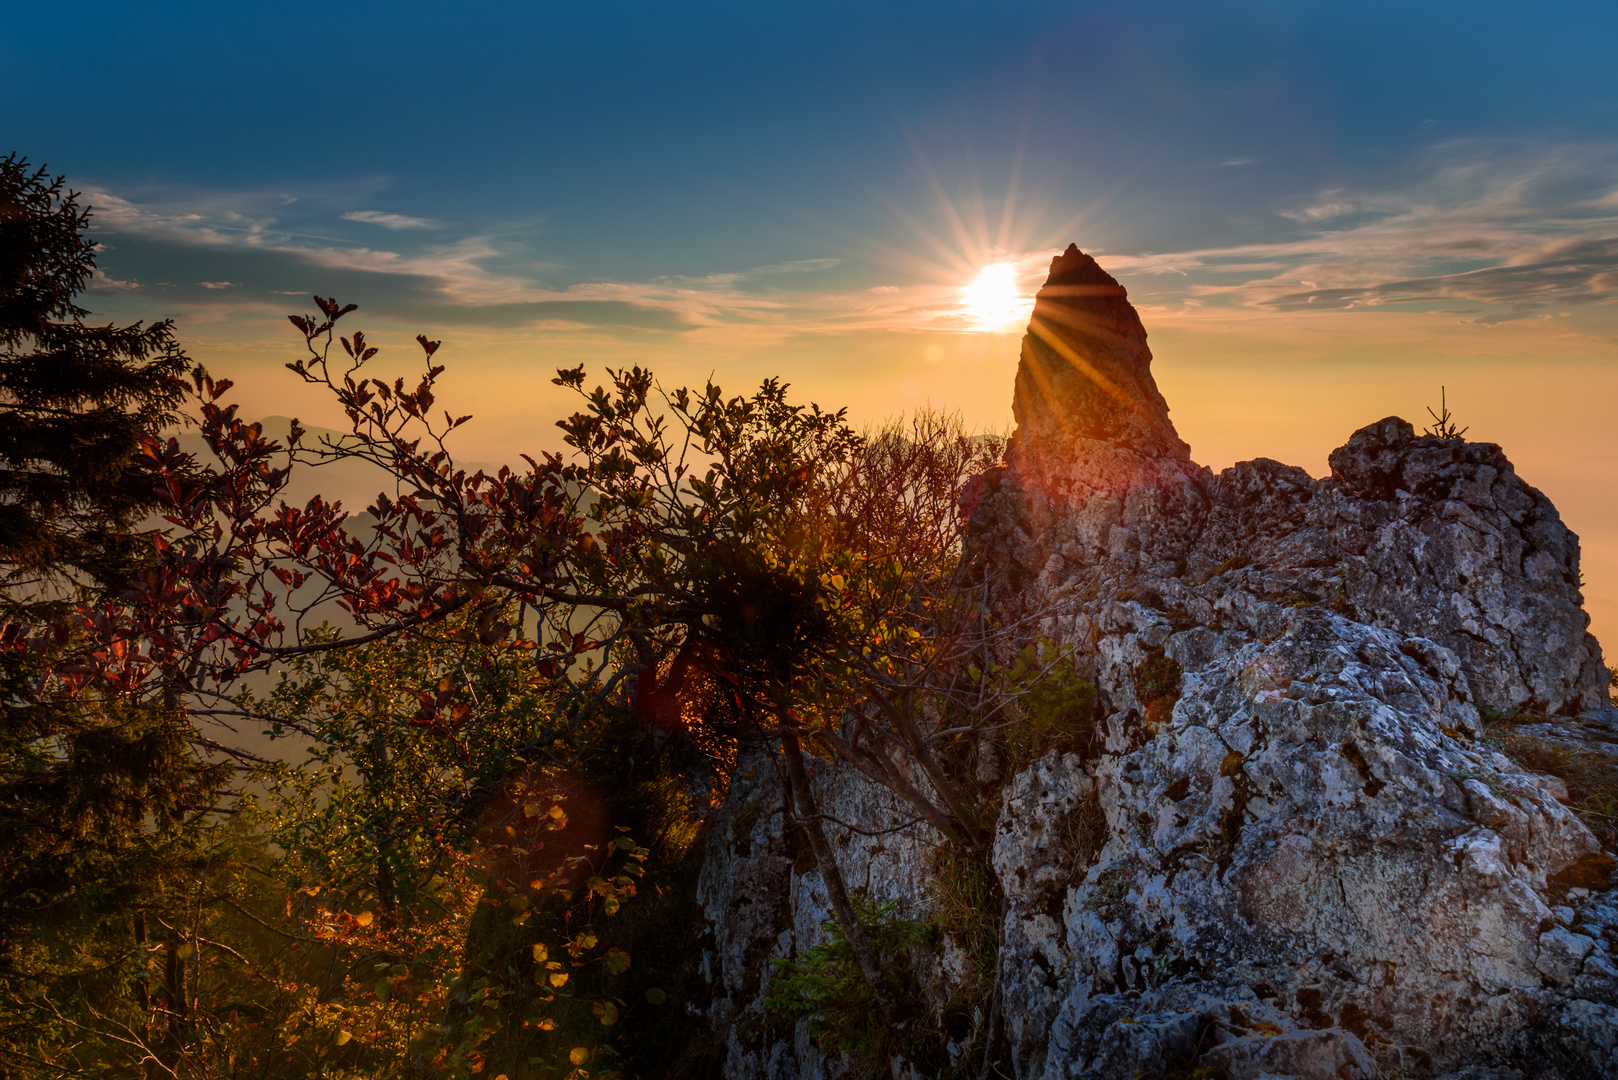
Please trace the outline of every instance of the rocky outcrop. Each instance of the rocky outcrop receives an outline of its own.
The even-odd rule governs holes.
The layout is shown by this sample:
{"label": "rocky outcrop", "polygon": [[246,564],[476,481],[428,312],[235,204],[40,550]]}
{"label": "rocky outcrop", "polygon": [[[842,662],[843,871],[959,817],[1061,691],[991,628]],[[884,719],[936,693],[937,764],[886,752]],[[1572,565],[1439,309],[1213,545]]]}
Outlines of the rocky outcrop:
{"label": "rocky outcrop", "polygon": [[[1085,458],[1088,447],[1132,453],[1144,472],[1163,462],[1190,462],[1189,447],[1179,438],[1168,418],[1168,407],[1152,378],[1145,330],[1123,287],[1090,257],[1073,246],[1053,260],[1047,282],[1037,295],[1015,380],[1013,407],[1017,428],[1015,453],[1024,473],[1060,471],[1078,483],[1103,487],[1111,481],[1128,485],[1138,481],[1138,475],[1098,469]],[[1062,468],[1075,461],[1085,461],[1082,469]]]}
{"label": "rocky outcrop", "polygon": [[[1601,658],[1581,606],[1577,539],[1495,445],[1421,436],[1397,417],[1364,427],[1332,454],[1328,479],[1262,458],[1215,474],[1193,463],[1151,378],[1145,332],[1118,283],[1074,247],[1055,260],[1024,345],[1014,401],[1019,426],[1006,461],[969,490],[976,556],[1001,572],[1001,605],[1038,618],[1044,640],[1073,648],[1100,691],[1103,742],[1091,757],[1054,753],[1004,781],[993,861],[1008,900],[1001,951],[1007,1040],[1018,1077],[1315,1076],[1618,1076],[1618,906],[1612,854],[1569,805],[1566,786],[1499,753],[1484,729],[1498,715],[1535,714],[1539,737],[1601,752],[1618,745]],[[740,930],[737,877],[751,872],[734,839],[715,828],[705,875],[715,980],[731,1017],[758,1010],[737,950],[782,954],[819,933],[811,867],[775,886],[775,914]],[[844,875],[921,912],[928,907],[926,835],[850,840]],[[803,1036],[761,1033],[752,1047],[734,1042],[728,1076],[836,1075]],[[883,819],[881,792],[827,764],[820,769],[824,812],[848,821]],[[766,770],[732,789],[732,801],[778,789]],[[1087,843],[1072,842],[1075,816],[1094,823]],[[764,843],[790,849],[783,824]],[[947,949],[932,978],[948,983]]]}
{"label": "rocky outcrop", "polygon": [[[1189,462],[1146,367],[1150,356],[1138,318],[1110,317],[1106,353],[1131,361],[1092,364],[1110,386],[1140,385],[1139,423],[1126,424],[1109,405],[1115,423],[1064,428],[1054,408],[1094,408],[1108,393],[1049,395],[1050,337],[1075,356],[1099,344],[1079,331],[1062,338],[1054,331],[1083,320],[1039,321],[1051,304],[1042,289],[1018,373],[1015,411],[1021,421],[1004,467],[985,478],[976,499],[975,523],[987,556],[1021,571],[1013,585],[1023,605],[1048,603],[1056,590],[1071,598],[1057,605],[1066,611],[1137,589],[1148,606],[1165,590],[1185,597],[1205,624],[1199,602],[1215,605],[1226,595],[1296,607],[1318,606],[1361,622],[1429,639],[1456,654],[1476,707],[1567,714],[1606,706],[1606,677],[1579,593],[1578,543],[1547,498],[1519,478],[1498,445],[1416,436],[1411,425],[1393,416],[1361,429],[1331,455],[1332,476],[1318,482],[1303,470],[1265,459],[1242,463],[1217,476]],[[1120,285],[1072,247],[1053,263],[1053,281],[1070,279],[1080,262],[1118,291],[1107,302],[1127,309]]]}

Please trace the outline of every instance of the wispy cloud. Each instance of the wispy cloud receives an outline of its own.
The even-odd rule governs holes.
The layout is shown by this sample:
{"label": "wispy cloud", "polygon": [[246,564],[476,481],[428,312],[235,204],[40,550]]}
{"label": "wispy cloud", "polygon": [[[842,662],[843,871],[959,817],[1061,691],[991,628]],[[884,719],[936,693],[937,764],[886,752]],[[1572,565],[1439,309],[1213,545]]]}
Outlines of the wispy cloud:
{"label": "wispy cloud", "polygon": [[140,284],[133,280],[120,280],[109,275],[98,266],[93,272],[89,287],[93,290],[119,292],[135,291],[141,288]]}
{"label": "wispy cloud", "polygon": [[[325,236],[286,218],[290,204],[281,193],[164,193],[142,199],[96,190],[97,221],[103,229],[183,247],[273,255],[319,270],[355,273],[398,282],[399,294],[473,312],[522,309],[530,327],[571,331],[592,323],[705,332],[738,332],[768,337],[877,328],[900,330],[971,329],[958,285],[935,282],[852,289],[816,287],[815,275],[837,269],[845,260],[834,257],[805,258],[697,276],[665,276],[646,281],[594,281],[555,287],[542,279],[558,272],[497,232],[380,248]],[[403,232],[426,220],[361,210],[339,216]],[[233,273],[231,280],[198,283],[210,291],[232,289],[235,306],[254,303]],[[635,320],[625,314],[636,309],[656,318]],[[1031,256],[1034,269],[1050,256],[1045,253]],[[266,295],[284,295],[290,290],[268,289]]]}
{"label": "wispy cloud", "polygon": [[[170,245],[279,259],[276,280],[256,286],[235,261],[214,261],[191,276],[216,297],[195,296],[195,305],[279,304],[291,267],[363,276],[373,295],[395,298],[396,310],[431,305],[442,319],[488,320],[570,332],[592,325],[751,339],[866,330],[972,332],[964,288],[985,261],[1011,263],[1025,292],[1037,289],[1051,250],[994,251],[934,237],[926,252],[849,245],[847,256],[800,259],[692,276],[557,284],[565,269],[543,262],[529,238],[495,228],[459,237],[430,234],[419,219],[333,206],[362,192],[97,192],[92,193],[97,227]],[[1448,310],[1486,324],[1618,299],[1618,144],[1454,143],[1437,146],[1381,181],[1299,194],[1276,204],[1269,235],[1237,244],[1164,252],[1098,251],[1104,267],[1125,277],[1137,301],[1159,312],[1206,316],[1222,311]],[[320,231],[337,216],[391,230],[388,246],[358,243]],[[849,260],[868,269],[862,282],[845,284]],[[107,291],[140,287],[108,278],[96,284]]]}
{"label": "wispy cloud", "polygon": [[1433,302],[1461,300],[1537,309],[1560,305],[1618,300],[1618,236],[1557,244],[1529,256],[1521,256],[1503,265],[1443,275],[1384,282],[1354,288],[1318,289],[1281,295],[1268,300],[1270,306],[1285,309],[1348,307],[1400,302]]}
{"label": "wispy cloud", "polygon": [[1618,301],[1618,144],[1466,143],[1435,146],[1395,182],[1359,190],[1333,189],[1276,209],[1278,217],[1295,224],[1282,227],[1274,240],[1186,251],[1108,254],[1101,259],[1108,267],[1131,275],[1186,277],[1166,290],[1203,303],[1298,311],[1358,308],[1395,304],[1440,307],[1461,302],[1501,308],[1476,321],[1493,322],[1558,306]]}
{"label": "wispy cloud", "polygon": [[730,285],[746,281],[788,275],[798,275],[831,269],[841,264],[842,260],[835,258],[812,258],[767,265],[734,272],[713,273],[699,276],[673,275],[660,276],[653,281],[658,285],[678,285],[697,288]]}
{"label": "wispy cloud", "polygon": [[111,231],[157,238],[180,244],[212,246],[233,245],[255,246],[275,239],[276,218],[262,212],[268,199],[274,197],[249,193],[230,193],[223,196],[212,193],[190,193],[192,197],[139,203],[108,191],[93,189],[86,190],[84,202],[91,208],[91,232]]}
{"label": "wispy cloud", "polygon": [[792,274],[799,274],[831,269],[841,264],[842,260],[837,258],[814,258],[797,260],[757,267],[747,271],[745,277],[765,277]]}
{"label": "wispy cloud", "polygon": [[437,220],[369,210],[349,211],[341,215],[342,219],[377,225],[390,230],[434,230],[442,227],[442,223]]}
{"label": "wispy cloud", "polygon": [[1354,212],[1357,208],[1352,202],[1320,202],[1298,210],[1280,210],[1279,215],[1295,221],[1309,223],[1328,221]]}

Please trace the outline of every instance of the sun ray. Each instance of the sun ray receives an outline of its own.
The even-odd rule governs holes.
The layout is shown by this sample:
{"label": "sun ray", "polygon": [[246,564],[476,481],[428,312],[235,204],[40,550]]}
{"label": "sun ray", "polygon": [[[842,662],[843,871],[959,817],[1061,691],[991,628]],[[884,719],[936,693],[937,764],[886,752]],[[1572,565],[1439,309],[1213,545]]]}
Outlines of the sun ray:
{"label": "sun ray", "polygon": [[907,133],[917,164],[931,189],[939,208],[954,234],[961,252],[970,252],[981,247],[974,240],[969,229],[959,213],[947,190],[917,141]]}
{"label": "sun ray", "polygon": [[1161,430],[1161,424],[1130,394],[1126,392],[1080,354],[1040,319],[1036,317],[1030,320],[1029,330],[1060,356],[1086,375],[1101,389],[1152,427]]}
{"label": "sun ray", "polygon": [[992,244],[988,205],[975,148],[963,108],[962,113],[961,138],[963,144],[965,179],[969,199],[962,215],[967,219],[972,240],[979,248],[989,249]]}
{"label": "sun ray", "polygon": [[970,272],[976,264],[970,256],[954,249],[944,240],[940,238],[917,219],[895,203],[891,208],[897,217],[904,222],[930,247],[935,251],[954,274],[950,276],[957,278],[961,274]]}
{"label": "sun ray", "polygon": [[[1029,243],[1045,229],[1052,209],[1066,201],[1053,177],[1029,190],[1028,166],[1031,134],[1038,103],[1037,88],[1030,88],[999,200],[989,197],[970,140],[962,139],[958,148],[967,160],[950,183],[934,161],[935,156],[898,117],[896,122],[912,153],[912,163],[930,199],[932,213],[918,213],[871,184],[866,190],[913,239],[910,243],[870,234],[848,235],[846,242],[872,266],[884,266],[909,282],[873,285],[871,291],[886,299],[867,301],[862,312],[885,308],[876,318],[888,321],[892,329],[973,333],[1009,333],[1023,330],[1033,312],[1033,296],[1044,265],[1063,245]],[[1139,170],[1137,166],[1062,225],[1056,236],[1066,242],[1069,229],[1095,218]]]}
{"label": "sun ray", "polygon": [[1021,175],[1026,156],[1038,96],[1037,95],[1037,69],[1030,81],[1028,97],[1020,121],[1018,135],[1011,161],[998,234],[995,243],[998,248],[1008,251],[1013,246],[1016,210],[1020,191]]}
{"label": "sun ray", "polygon": [[1053,230],[1036,246],[1042,248],[1058,245],[1103,208],[1155,159],[1156,154],[1149,154],[1134,166],[1124,172],[1114,184]]}

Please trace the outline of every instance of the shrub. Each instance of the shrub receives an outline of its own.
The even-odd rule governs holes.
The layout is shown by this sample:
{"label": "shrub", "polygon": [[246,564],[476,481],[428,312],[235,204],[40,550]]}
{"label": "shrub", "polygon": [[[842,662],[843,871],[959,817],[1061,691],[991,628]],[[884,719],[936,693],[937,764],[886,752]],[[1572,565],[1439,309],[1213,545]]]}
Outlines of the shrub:
{"label": "shrub", "polygon": [[[865,981],[842,930],[834,919],[821,924],[828,938],[790,958],[773,960],[771,977],[764,1001],[768,1013],[788,1023],[804,1022],[823,1050],[844,1055],[852,1069],[851,1076],[877,1076],[886,1071],[890,1056],[903,1048],[904,1033],[891,1030],[874,1006],[872,991]],[[896,903],[878,903],[860,894],[851,894],[858,918],[881,956],[898,998],[914,1001],[919,991],[906,954],[932,940],[936,929],[932,922],[901,917]]]}
{"label": "shrub", "polygon": [[1093,756],[1097,748],[1097,694],[1095,684],[1083,678],[1071,652],[1063,652],[1016,700],[1018,719],[1005,728],[1000,742],[1012,773],[1052,750],[1077,753],[1085,757]]}

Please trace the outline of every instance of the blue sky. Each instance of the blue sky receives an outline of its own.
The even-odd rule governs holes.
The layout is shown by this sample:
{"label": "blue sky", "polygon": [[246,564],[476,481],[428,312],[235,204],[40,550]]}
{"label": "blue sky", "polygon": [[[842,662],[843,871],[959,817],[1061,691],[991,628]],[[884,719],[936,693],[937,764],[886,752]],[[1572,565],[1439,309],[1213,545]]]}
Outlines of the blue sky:
{"label": "blue sky", "polygon": [[[1359,261],[1376,223],[1407,218],[1419,202],[1452,216],[1528,181],[1512,208],[1495,207],[1498,232],[1473,251],[1390,251],[1374,240],[1383,273],[1333,281],[1332,303],[1381,288],[1385,299],[1433,295],[1433,287],[1388,290],[1390,283],[1482,268],[1585,229],[1556,218],[1618,215],[1618,204],[1589,207],[1614,188],[1618,123],[1618,9],[1609,4],[1528,9],[1500,4],[652,3],[611,4],[45,4],[10,13],[0,55],[7,141],[102,195],[107,272],[181,306],[337,288],[372,308],[488,325],[551,316],[609,326],[680,327],[680,306],[636,290],[550,297],[578,286],[669,282],[766,297],[918,282],[956,272],[922,229],[968,264],[996,245],[1019,253],[1075,240],[1109,254],[1160,257],[1136,291],[1173,299],[1195,284],[1230,287],[1262,277],[1249,263],[1315,266],[1321,232]],[[1455,243],[1430,214],[1410,239]],[[1563,269],[1555,298],[1578,299],[1577,274]],[[1474,305],[1500,297],[1460,283],[1450,290]],[[1591,274],[1615,264],[1612,250],[1585,252]],[[1018,192],[1012,230],[1001,232],[1005,193]],[[947,205],[961,211],[971,242],[954,234]]]}
{"label": "blue sky", "polygon": [[731,388],[779,373],[812,397],[868,418],[931,401],[989,427],[1007,424],[1017,320],[985,321],[965,289],[984,265],[1001,265],[1026,295],[1053,251],[1075,240],[1124,281],[1151,331],[1160,382],[1197,457],[1215,466],[1264,453],[1323,471],[1325,454],[1355,427],[1392,412],[1419,419],[1441,384],[1479,436],[1500,441],[1584,535],[1590,581],[1618,627],[1618,440],[1606,406],[1618,391],[1618,5],[1466,3],[736,3],[102,3],[13,5],[0,29],[0,144],[69,176],[95,206],[103,275],[89,304],[108,318],[176,317],[194,356],[237,381],[254,405],[330,422],[280,368],[294,343],[283,318],[317,292],[356,302],[379,341],[424,330],[444,339],[455,393],[480,420],[466,431],[472,456],[498,460],[550,435],[557,365],[646,363],[675,383],[714,375]]}

